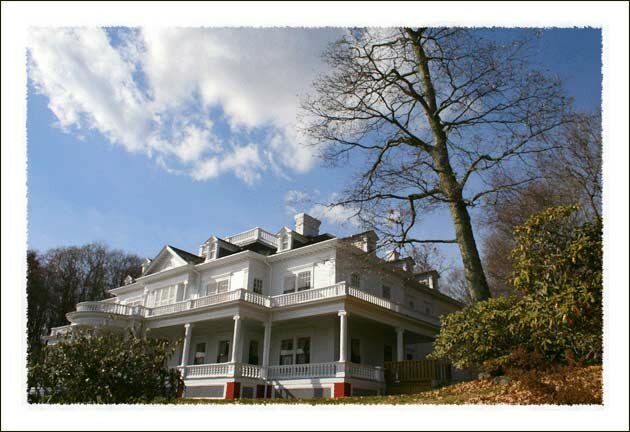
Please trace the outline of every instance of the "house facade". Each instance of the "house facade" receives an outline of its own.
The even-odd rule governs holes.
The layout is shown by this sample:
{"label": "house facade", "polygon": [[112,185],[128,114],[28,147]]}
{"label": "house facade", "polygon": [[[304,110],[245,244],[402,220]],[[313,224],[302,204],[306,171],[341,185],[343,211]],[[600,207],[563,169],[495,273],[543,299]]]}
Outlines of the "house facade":
{"label": "house facade", "polygon": [[211,237],[202,244],[197,255],[166,245],[153,260],[145,260],[142,275],[136,279],[128,277],[123,286],[110,290],[113,297],[103,301],[79,303],[67,316],[71,324],[53,329],[47,341],[54,344],[61,335],[79,326],[131,329],[135,334],[184,340],[182,346],[169,365],[180,369],[185,381],[184,396],[204,398],[301,398],[383,394],[385,390],[384,367],[386,362],[424,358],[431,350],[431,344],[439,329],[439,317],[459,309],[461,304],[437,290],[437,272],[414,274],[411,258],[401,259],[393,254],[387,259],[378,258],[375,251],[377,236],[371,231],[341,238],[319,232],[320,221],[304,213],[295,216],[295,228],[284,227],[274,234],[258,227],[226,238]]}

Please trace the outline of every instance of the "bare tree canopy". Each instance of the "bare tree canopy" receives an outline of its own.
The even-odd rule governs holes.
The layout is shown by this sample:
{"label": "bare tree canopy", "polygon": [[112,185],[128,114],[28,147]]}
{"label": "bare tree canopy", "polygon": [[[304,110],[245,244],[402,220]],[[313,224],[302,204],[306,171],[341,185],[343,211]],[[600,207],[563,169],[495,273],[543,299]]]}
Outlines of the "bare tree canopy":
{"label": "bare tree canopy", "polygon": [[[588,114],[584,113],[575,114],[569,123],[564,124],[552,139],[553,149],[538,156],[535,161],[535,168],[539,174],[537,179],[521,189],[503,191],[497,200],[485,208],[484,222],[488,228],[483,244],[484,254],[483,259],[492,292],[496,295],[512,294],[513,290],[506,281],[513,270],[511,252],[515,244],[513,229],[524,222],[532,215],[548,207],[567,206],[579,204],[582,210],[578,214],[577,224],[601,217],[602,195],[602,179],[601,175],[602,163],[601,118],[600,111]],[[500,185],[510,179],[501,178],[494,180]]]}
{"label": "bare tree canopy", "polygon": [[[425,243],[458,243],[471,296],[475,301],[488,298],[490,293],[477,247],[468,209],[500,191],[525,184],[531,180],[528,170],[519,168],[551,146],[547,135],[565,122],[569,104],[559,81],[532,69],[528,63],[527,40],[503,45],[482,37],[473,30],[457,28],[396,29],[355,29],[331,46],[324,55],[331,71],[315,80],[313,94],[303,100],[303,132],[314,144],[322,147],[324,159],[334,164],[345,161],[352,152],[359,152],[365,164],[356,174],[340,200],[332,204],[354,208],[362,223],[376,230],[384,244],[401,246]],[[456,238],[416,238],[413,230],[430,210],[441,205],[449,208]],[[514,173],[506,184],[491,184],[488,180],[505,171]]]}

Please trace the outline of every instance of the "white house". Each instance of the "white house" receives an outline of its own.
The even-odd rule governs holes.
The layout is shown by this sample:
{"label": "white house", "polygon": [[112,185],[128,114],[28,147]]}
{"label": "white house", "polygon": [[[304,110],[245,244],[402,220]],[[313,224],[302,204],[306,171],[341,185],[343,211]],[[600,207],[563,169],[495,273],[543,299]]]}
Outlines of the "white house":
{"label": "white house", "polygon": [[461,304],[437,290],[437,272],[414,274],[411,258],[399,259],[394,253],[385,261],[375,254],[376,234],[370,231],[343,238],[319,233],[320,221],[304,213],[295,216],[295,229],[284,227],[274,234],[257,227],[226,238],[210,237],[201,247],[197,255],[166,245],[154,259],[145,261],[142,276],[134,280],[128,276],[125,285],[111,290],[114,297],[103,301],[81,303],[67,315],[70,325],[53,329],[48,339],[52,344],[64,333],[78,326],[104,326],[110,328],[131,328],[135,333],[184,340],[183,347],[170,365],[180,369],[185,379],[185,397],[221,398],[286,397],[332,397],[381,394],[385,391],[384,366],[386,362],[423,358],[431,349],[431,343],[439,328],[439,316],[460,309]]}

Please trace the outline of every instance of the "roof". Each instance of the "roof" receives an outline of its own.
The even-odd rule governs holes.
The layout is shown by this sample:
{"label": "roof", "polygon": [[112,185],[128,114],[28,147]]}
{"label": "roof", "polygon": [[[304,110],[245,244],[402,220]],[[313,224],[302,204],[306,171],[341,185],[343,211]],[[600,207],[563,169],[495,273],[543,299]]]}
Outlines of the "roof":
{"label": "roof", "polygon": [[168,245],[177,255],[185,261],[190,264],[198,264],[204,262],[204,258],[183,250],[175,247],[171,245]]}

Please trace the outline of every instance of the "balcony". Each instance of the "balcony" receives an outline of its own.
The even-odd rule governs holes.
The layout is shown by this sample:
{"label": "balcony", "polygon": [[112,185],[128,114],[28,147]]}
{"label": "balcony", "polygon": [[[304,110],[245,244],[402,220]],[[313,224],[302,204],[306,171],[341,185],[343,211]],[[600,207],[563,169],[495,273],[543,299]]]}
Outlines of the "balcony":
{"label": "balcony", "polygon": [[273,234],[266,231],[260,228],[256,228],[225,238],[226,241],[232,244],[239,246],[259,241],[272,247],[277,249],[277,237]]}
{"label": "balcony", "polygon": [[241,363],[221,363],[183,366],[179,368],[185,378],[228,378],[241,377],[257,379],[278,380],[324,378],[349,377],[384,383],[384,372],[382,367],[351,363],[327,362],[325,363],[318,363],[283,365],[277,365],[265,367]]}
{"label": "balcony", "polygon": [[354,298],[381,308],[401,314],[439,326],[439,321],[437,317],[425,314],[392,301],[360,290],[356,288],[346,286],[345,282],[341,282],[334,285],[318,288],[313,288],[301,291],[270,297],[254,293],[245,289],[239,289],[151,308],[140,306],[132,306],[113,303],[97,302],[86,302],[77,304],[77,312],[99,312],[134,317],[155,317],[180,313],[216,305],[227,304],[233,302],[241,301],[267,309],[290,307],[325,300],[349,298]]}

